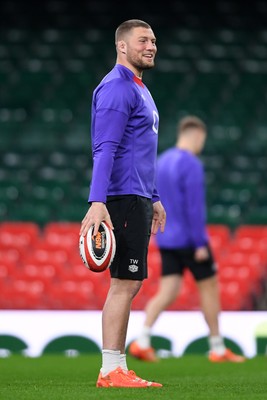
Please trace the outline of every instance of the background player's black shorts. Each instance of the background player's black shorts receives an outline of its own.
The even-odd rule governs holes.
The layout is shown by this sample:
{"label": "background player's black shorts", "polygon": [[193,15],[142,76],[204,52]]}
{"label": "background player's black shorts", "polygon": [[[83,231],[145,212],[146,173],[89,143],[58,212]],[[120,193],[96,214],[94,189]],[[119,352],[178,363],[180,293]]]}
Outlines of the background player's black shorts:
{"label": "background player's black shorts", "polygon": [[165,276],[173,274],[177,274],[182,275],[185,269],[188,268],[193,275],[196,281],[198,281],[214,276],[216,273],[216,264],[213,257],[212,252],[208,245],[209,254],[209,258],[202,262],[197,262],[194,257],[195,250],[190,248],[184,249],[160,249],[160,252],[162,260],[162,276]]}
{"label": "background player's black shorts", "polygon": [[114,226],[114,232],[116,240],[116,251],[114,260],[110,267],[111,277],[115,278],[135,280],[142,280],[147,278],[147,260],[148,246],[151,233],[151,228],[153,212],[153,207],[151,199],[135,195],[124,195],[122,196],[108,196],[107,201],[107,208],[110,214],[111,219]]}

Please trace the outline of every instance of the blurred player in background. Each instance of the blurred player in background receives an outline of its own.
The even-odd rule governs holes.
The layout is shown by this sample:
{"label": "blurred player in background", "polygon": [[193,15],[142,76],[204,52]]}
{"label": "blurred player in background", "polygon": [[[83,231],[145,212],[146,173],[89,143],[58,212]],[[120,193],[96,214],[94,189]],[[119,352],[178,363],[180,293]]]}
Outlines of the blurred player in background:
{"label": "blurred player in background", "polygon": [[116,255],[110,268],[111,278],[110,287],[102,313],[102,330],[103,336],[102,365],[97,382],[97,387],[162,387],[159,383],[149,382],[138,377],[133,371],[129,371],[126,362],[125,343],[132,300],[141,288],[142,282],[147,276],[147,255],[150,233],[156,233],[159,227],[163,232],[166,215],[156,190],[156,170],[159,116],[156,106],[150,93],[142,81],[143,71],[153,68],[157,49],[155,36],[150,26],[146,22],[138,20],[129,20],[121,24],[116,30],[115,39],[117,54],[116,65],[104,78],[94,91],[92,105],[92,124],[91,128],[93,157],[93,171],[89,199],[90,207],[82,222],[80,234],[85,235],[91,225],[95,225],[94,234],[96,234],[101,221],[105,221],[113,227],[116,240]]}
{"label": "blurred player in background", "polygon": [[229,361],[234,362],[243,362],[245,358],[234,353],[225,347],[224,340],[220,334],[218,319],[220,309],[219,294],[215,263],[209,244],[209,240],[206,229],[206,213],[205,194],[204,171],[202,163],[198,156],[201,152],[204,146],[207,134],[206,126],[202,120],[194,116],[186,116],[178,124],[178,132],[176,146],[168,149],[159,156],[158,163],[158,188],[160,196],[168,217],[164,233],[156,236],[162,260],[162,275],[158,292],[147,304],[144,325],[139,338],[130,345],[129,351],[131,355],[146,361],[157,361],[157,357],[150,341],[151,329],[161,312],[169,306],[175,300],[179,293],[182,278],[185,268],[189,268],[197,284],[200,295],[201,306],[209,331],[209,360],[213,362]]}

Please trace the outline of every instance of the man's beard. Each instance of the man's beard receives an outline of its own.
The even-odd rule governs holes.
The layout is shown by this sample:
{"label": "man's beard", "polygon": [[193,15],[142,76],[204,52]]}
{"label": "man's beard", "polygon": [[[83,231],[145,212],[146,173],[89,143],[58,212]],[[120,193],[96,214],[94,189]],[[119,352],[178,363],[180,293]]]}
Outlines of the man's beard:
{"label": "man's beard", "polygon": [[143,61],[138,61],[130,60],[131,64],[139,71],[141,72],[145,70],[152,69],[154,66],[154,62],[150,64],[142,62]]}

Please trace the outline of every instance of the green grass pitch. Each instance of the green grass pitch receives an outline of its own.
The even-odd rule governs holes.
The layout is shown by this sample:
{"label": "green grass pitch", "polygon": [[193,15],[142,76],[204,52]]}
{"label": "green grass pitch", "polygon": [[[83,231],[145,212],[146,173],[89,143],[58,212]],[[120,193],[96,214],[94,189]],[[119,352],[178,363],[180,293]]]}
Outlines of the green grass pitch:
{"label": "green grass pitch", "polygon": [[233,400],[248,400],[267,399],[267,358],[263,356],[258,356],[241,364],[232,364],[228,363],[218,364],[211,364],[205,356],[195,355],[190,355],[178,358],[163,359],[157,364],[144,363],[128,356],[128,367],[135,370],[138,375],[144,378],[161,382],[165,386],[161,388],[129,389],[107,388],[96,388],[95,385],[101,362],[101,355],[86,355],[70,358],[60,355],[48,355],[36,358],[29,358],[13,355],[8,358],[0,358],[0,400],[82,400],[95,399],[102,400],[119,399],[166,400],[175,399],[209,400],[214,399]]}

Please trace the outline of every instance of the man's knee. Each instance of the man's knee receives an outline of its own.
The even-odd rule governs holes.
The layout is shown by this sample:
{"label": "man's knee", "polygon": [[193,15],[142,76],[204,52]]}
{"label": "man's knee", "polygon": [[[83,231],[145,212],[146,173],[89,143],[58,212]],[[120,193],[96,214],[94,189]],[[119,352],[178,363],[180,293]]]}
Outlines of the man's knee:
{"label": "man's knee", "polygon": [[111,288],[112,292],[115,293],[120,294],[124,294],[129,297],[133,299],[137,294],[142,286],[142,281],[138,280],[119,279],[115,279],[112,283]]}

